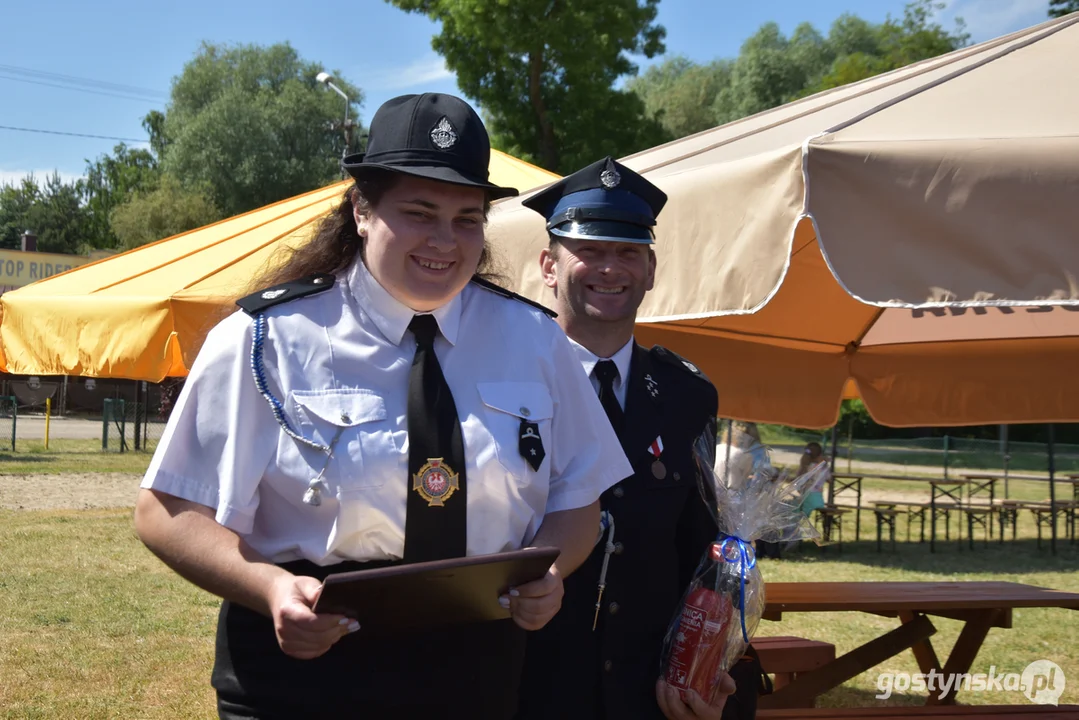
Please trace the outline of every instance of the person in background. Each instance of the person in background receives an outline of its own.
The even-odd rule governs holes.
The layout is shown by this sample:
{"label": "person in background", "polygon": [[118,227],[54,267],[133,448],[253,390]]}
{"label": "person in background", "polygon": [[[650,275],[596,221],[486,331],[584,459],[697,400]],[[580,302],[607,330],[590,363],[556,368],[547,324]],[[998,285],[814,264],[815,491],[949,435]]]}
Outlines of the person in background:
{"label": "person in background", "polygon": [[[830,471],[825,467],[812,485],[807,488],[800,506],[804,514],[809,518],[813,512],[826,506],[823,496],[823,490],[830,478]],[[822,447],[819,442],[811,441],[806,445],[799,462],[799,475],[804,474],[824,460]]]}

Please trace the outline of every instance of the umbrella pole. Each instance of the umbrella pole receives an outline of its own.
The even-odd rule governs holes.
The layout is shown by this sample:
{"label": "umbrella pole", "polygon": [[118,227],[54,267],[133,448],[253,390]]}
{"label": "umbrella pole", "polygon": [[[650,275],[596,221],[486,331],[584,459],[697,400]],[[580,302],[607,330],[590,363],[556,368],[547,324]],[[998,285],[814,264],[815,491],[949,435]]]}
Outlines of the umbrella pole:
{"label": "umbrella pole", "polygon": [[838,423],[833,425],[831,432],[831,472],[835,473],[835,468],[837,453],[837,437],[838,433],[837,429]]}
{"label": "umbrella pole", "polygon": [[1009,467],[1010,455],[1009,451],[1010,443],[1008,431],[1008,425],[1002,423],[1000,430],[1002,437],[1002,446],[1004,477],[1004,498],[1009,499]]}
{"label": "umbrella pole", "polygon": [[1057,514],[1055,502],[1055,468],[1054,445],[1054,426],[1051,422],[1047,427],[1048,433],[1048,441],[1047,445],[1050,500],[1051,536],[1051,554],[1056,555],[1057,550],[1056,546],[1057,536]]}

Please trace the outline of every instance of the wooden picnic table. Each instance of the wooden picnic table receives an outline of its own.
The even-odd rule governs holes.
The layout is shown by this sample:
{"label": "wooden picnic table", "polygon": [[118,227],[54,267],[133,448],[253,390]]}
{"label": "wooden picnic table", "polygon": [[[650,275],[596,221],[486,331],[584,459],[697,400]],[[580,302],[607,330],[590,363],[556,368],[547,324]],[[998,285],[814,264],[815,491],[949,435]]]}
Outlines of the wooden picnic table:
{"label": "wooden picnic table", "polygon": [[[764,620],[780,621],[784,612],[863,612],[886,617],[899,617],[901,625],[817,669],[799,674],[793,681],[760,700],[762,708],[812,707],[814,698],[908,649],[912,650],[922,673],[964,674],[968,673],[991,627],[1012,628],[1012,609],[1038,607],[1079,609],[1079,593],[1071,593],[1018,583],[973,581],[969,582],[791,582],[766,584]],[[962,620],[965,624],[949,656],[942,666],[929,639],[936,631],[930,615]],[[927,704],[953,704],[955,700],[955,691],[945,697],[943,692],[929,696]]]}
{"label": "wooden picnic table", "polygon": [[[935,477],[869,473],[836,473],[832,476],[842,482],[841,488],[848,488],[857,483],[858,509],[860,509],[862,495],[861,486],[862,480],[866,478],[928,483],[930,487],[930,551],[935,553],[937,520],[941,518],[945,520],[945,540],[950,539],[950,512],[975,507],[974,496],[983,493],[988,494],[990,508],[994,505],[996,476],[985,474],[964,474],[958,477]],[[962,546],[962,524],[960,520],[957,532],[957,540]],[[991,518],[985,523],[987,532],[992,536],[992,523]],[[963,493],[966,489],[966,499],[964,502]]]}

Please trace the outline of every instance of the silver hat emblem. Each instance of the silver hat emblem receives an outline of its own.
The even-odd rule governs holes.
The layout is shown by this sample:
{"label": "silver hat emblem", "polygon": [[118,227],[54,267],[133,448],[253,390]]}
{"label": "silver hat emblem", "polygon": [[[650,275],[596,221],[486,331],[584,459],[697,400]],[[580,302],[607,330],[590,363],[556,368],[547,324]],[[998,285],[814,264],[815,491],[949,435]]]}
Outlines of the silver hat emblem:
{"label": "silver hat emblem", "polygon": [[621,177],[617,170],[613,169],[606,169],[601,172],[600,179],[601,184],[607,189],[611,189],[619,185]]}
{"label": "silver hat emblem", "polygon": [[273,300],[278,298],[282,296],[289,291],[286,289],[278,289],[274,290],[267,290],[261,294],[261,298],[265,300]]}
{"label": "silver hat emblem", "polygon": [[442,150],[447,150],[457,143],[458,137],[455,130],[447,117],[443,116],[429,133],[432,141],[435,146]]}

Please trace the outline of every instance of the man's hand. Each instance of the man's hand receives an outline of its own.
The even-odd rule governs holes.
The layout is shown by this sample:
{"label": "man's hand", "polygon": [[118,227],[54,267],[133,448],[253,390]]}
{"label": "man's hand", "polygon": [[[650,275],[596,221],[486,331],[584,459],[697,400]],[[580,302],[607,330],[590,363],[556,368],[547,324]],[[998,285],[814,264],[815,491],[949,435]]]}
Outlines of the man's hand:
{"label": "man's hand", "polygon": [[515,622],[525,630],[538,630],[545,626],[561,607],[563,592],[562,577],[556,566],[552,566],[544,577],[510,590],[508,595],[500,596],[499,601],[504,608],[509,609]]}
{"label": "man's hand", "polygon": [[338,640],[351,632],[359,630],[358,622],[337,614],[316,614],[311,609],[316,602],[321,585],[314,577],[283,575],[273,583],[269,603],[278,643],[285,654],[298,659],[312,659],[323,655]]}
{"label": "man's hand", "polygon": [[711,704],[707,703],[693,690],[687,690],[685,703],[681,698],[678,690],[661,678],[656,681],[656,697],[660,708],[667,720],[720,720],[727,697],[735,692],[735,683],[727,673],[723,672],[720,676],[714,699]]}

